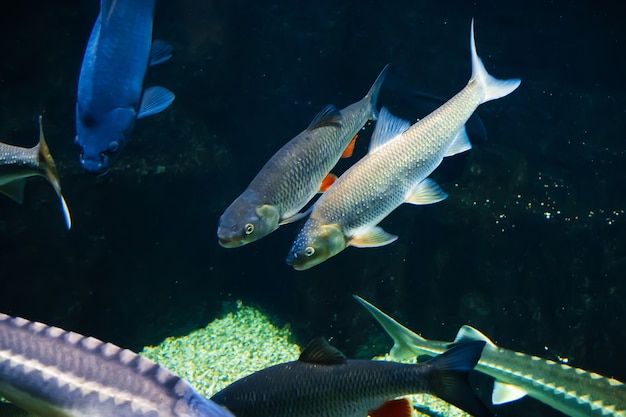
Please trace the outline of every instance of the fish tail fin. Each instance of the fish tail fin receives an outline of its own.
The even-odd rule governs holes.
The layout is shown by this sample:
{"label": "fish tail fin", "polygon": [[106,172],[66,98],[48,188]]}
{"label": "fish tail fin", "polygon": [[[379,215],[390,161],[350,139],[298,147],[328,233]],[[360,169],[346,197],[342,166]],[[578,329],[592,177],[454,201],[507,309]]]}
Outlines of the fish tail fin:
{"label": "fish tail fin", "polygon": [[40,114],[39,119],[39,125],[40,137],[39,142],[36,146],[37,150],[39,168],[46,179],[50,182],[54,189],[60,200],[61,206],[68,231],[71,227],[71,219],[68,206],[62,195],[59,177],[57,171],[55,162],[50,152],[44,136],[42,122],[42,117]]}
{"label": "fish tail fin", "polygon": [[382,70],[368,92],[364,98],[363,101],[370,103],[371,109],[370,120],[376,120],[378,116],[376,105],[381,87],[384,81],[389,70],[391,64],[387,64]]}
{"label": "fish tail fin", "polygon": [[484,96],[482,103],[503,97],[514,91],[520,84],[521,80],[517,78],[504,80],[498,79],[490,75],[485,68],[480,58],[477,54],[476,49],[474,31],[474,21],[472,18],[471,29],[471,37],[470,41],[472,65],[472,77],[470,82],[475,81],[479,83],[484,91]]}
{"label": "fish tail fin", "polygon": [[486,417],[494,415],[475,394],[468,381],[468,375],[477,363],[481,355],[485,341],[473,341],[458,345],[426,362],[432,368],[430,380],[430,393],[477,417]]}

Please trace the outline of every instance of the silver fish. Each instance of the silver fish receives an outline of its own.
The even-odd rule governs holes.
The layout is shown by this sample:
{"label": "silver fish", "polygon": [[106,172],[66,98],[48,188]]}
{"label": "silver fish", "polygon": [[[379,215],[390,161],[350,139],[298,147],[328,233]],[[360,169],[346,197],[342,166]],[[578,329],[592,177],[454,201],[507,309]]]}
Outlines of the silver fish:
{"label": "silver fish", "polygon": [[310,216],[296,237],[286,262],[298,270],[308,269],[339,253],[348,246],[365,247],[376,247],[391,243],[398,238],[376,225],[402,203],[429,204],[443,200],[447,196],[433,180],[427,178],[439,165],[444,157],[468,150],[471,146],[463,126],[478,106],[482,103],[508,95],[520,85],[520,79],[498,80],[488,74],[476,52],[472,21],[471,36],[472,76],[466,87],[435,111],[411,126],[407,122],[392,116],[383,108],[371,140],[369,153],[341,176],[330,189],[321,196],[314,205]]}
{"label": "silver fish", "polygon": [[569,416],[578,417],[607,416],[626,417],[626,386],[618,380],[556,362],[499,347],[479,331],[468,325],[461,327],[453,343],[449,342],[425,339],[402,325],[373,305],[360,297],[354,297],[371,313],[395,342],[390,354],[397,360],[422,355],[434,356],[442,353],[449,349],[451,345],[472,340],[480,340],[487,342],[475,369],[495,378],[492,400],[493,404],[501,404],[517,400],[527,395],[544,403]]}
{"label": "silver fish", "polygon": [[19,203],[23,203],[24,190],[26,178],[34,176],[42,176],[48,180],[53,187],[59,198],[67,229],[71,228],[71,218],[68,206],[61,192],[61,188],[56,166],[45,140],[43,132],[42,121],[41,115],[39,118],[39,143],[31,148],[25,148],[0,142],[0,192],[10,197]]}
{"label": "silver fish", "polygon": [[157,364],[130,351],[102,341],[41,323],[8,316],[0,313],[0,395],[32,414],[43,417],[233,417],[228,411],[197,393],[188,383]]}
{"label": "silver fish", "polygon": [[365,97],[341,110],[329,105],[320,112],[306,129],[291,140],[275,153],[259,172],[246,189],[225,211],[221,216],[217,232],[220,245],[227,248],[238,247],[255,241],[271,233],[281,225],[299,220],[307,214],[299,211],[319,192],[328,187],[324,180],[334,181],[334,176],[330,172],[367,121],[376,119],[377,113],[375,106],[380,89],[388,69],[387,65],[382,71]]}
{"label": "silver fish", "polygon": [[[463,344],[425,363],[419,364],[406,364],[386,361],[366,360],[348,360],[340,351],[330,346],[323,338],[316,338],[306,347],[298,360],[269,367],[236,381],[213,396],[212,400],[228,409],[238,417],[308,417],[312,416],[345,417],[386,416],[398,414],[384,412],[386,404],[399,396],[420,393],[430,393],[476,416],[492,416],[488,408],[476,397],[467,381],[467,374],[473,369],[485,342],[474,342]],[[411,410],[408,406],[408,413],[401,415],[410,417]]]}

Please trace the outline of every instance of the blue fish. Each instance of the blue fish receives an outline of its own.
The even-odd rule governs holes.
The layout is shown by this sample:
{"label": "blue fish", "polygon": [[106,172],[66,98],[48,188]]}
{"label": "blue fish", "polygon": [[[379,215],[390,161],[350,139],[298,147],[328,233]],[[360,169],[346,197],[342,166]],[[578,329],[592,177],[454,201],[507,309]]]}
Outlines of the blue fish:
{"label": "blue fish", "polygon": [[174,99],[174,94],[162,87],[151,87],[142,91],[142,85],[147,67],[166,61],[171,57],[172,47],[161,40],[152,41],[152,25],[155,0],[101,0],[101,9],[91,33],[84,56],[78,83],[76,110],[76,144],[81,148],[80,163],[87,172],[98,174],[105,173],[119,156],[125,145],[136,120],[162,111],[169,106]]}

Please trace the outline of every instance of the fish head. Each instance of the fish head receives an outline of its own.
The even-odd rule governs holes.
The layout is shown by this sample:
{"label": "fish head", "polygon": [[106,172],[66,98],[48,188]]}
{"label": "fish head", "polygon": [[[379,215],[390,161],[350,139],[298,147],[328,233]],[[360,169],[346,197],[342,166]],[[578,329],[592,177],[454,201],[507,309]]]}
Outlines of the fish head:
{"label": "fish head", "polygon": [[76,119],[77,133],[74,143],[80,147],[80,163],[85,171],[95,174],[102,174],[109,170],[111,165],[120,155],[136,119],[136,111],[132,108],[117,108],[108,112],[86,112],[80,111],[77,106],[77,115]]}
{"label": "fish head", "polygon": [[268,204],[258,204],[258,198],[250,193],[244,193],[233,202],[225,211],[220,218],[220,220],[217,233],[220,245],[227,248],[239,247],[260,239],[274,231],[279,227],[280,217],[279,211],[274,205]]}
{"label": "fish head", "polygon": [[296,270],[305,270],[321,263],[340,252],[348,246],[347,240],[340,226],[336,224],[323,224],[313,218],[309,218],[297,236],[287,257],[286,262]]}

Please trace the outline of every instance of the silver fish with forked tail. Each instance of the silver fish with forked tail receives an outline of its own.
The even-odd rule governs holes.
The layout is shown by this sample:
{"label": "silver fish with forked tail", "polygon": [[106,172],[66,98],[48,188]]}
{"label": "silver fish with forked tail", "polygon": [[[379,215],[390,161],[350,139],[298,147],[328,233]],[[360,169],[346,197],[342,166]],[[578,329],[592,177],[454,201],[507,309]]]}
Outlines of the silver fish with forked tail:
{"label": "silver fish with forked tail", "polygon": [[314,119],[308,127],[277,151],[263,167],[242,194],[225,210],[220,219],[217,233],[220,245],[227,248],[238,247],[255,241],[271,233],[281,225],[297,221],[307,214],[299,212],[318,192],[326,190],[334,181],[335,176],[329,173],[342,156],[347,157],[351,155],[356,135],[368,120],[375,120],[377,116],[376,101],[389,66],[387,65],[382,71],[365,97],[359,101],[339,110],[331,105],[324,108]]}
{"label": "silver fish with forked tail", "polygon": [[19,203],[23,203],[25,182],[26,178],[34,176],[42,176],[50,182],[59,198],[67,229],[71,229],[71,218],[68,206],[61,192],[61,188],[56,166],[45,140],[43,132],[42,121],[41,115],[39,118],[39,143],[31,148],[26,148],[7,144],[0,142],[0,192],[10,197]]}
{"label": "silver fish with forked tail", "polygon": [[569,416],[576,417],[626,417],[626,385],[618,380],[549,360],[498,347],[488,338],[473,327],[466,325],[462,326],[453,342],[426,339],[402,325],[373,305],[360,297],[354,297],[371,313],[394,341],[390,354],[394,359],[402,359],[422,355],[434,356],[443,353],[455,344],[475,340],[487,342],[475,370],[495,378],[492,400],[493,404],[502,404],[517,400],[527,395],[544,403]]}
{"label": "silver fish with forked tail", "polygon": [[435,182],[427,178],[440,164],[444,157],[465,151],[471,148],[464,126],[477,107],[482,103],[508,95],[520,85],[520,79],[499,80],[488,74],[476,52],[472,21],[471,36],[472,77],[463,89],[435,111],[411,126],[408,122],[393,117],[386,110],[382,110],[371,140],[369,153],[344,173],[315,203],[310,216],[298,234],[285,261],[298,270],[308,269],[337,254],[349,246],[364,247],[376,247],[391,243],[398,238],[376,225],[403,203],[428,204],[440,201],[448,197]]}
{"label": "silver fish with forked tail", "polygon": [[233,417],[228,411],[196,392],[188,383],[152,361],[133,352],[99,340],[43,324],[9,316],[0,313],[0,395],[16,405],[40,417]]}
{"label": "silver fish with forked tail", "polygon": [[[467,375],[473,368],[481,353],[485,342],[471,342],[460,345],[441,355],[421,364],[407,364],[394,362],[370,360],[348,360],[340,351],[330,346],[323,338],[316,338],[303,350],[299,360],[276,365],[254,373],[233,383],[214,395],[211,399],[226,408],[238,417],[308,417],[313,416],[336,417],[387,417],[398,414],[389,411],[389,402],[400,396],[421,393],[428,393],[436,396],[475,416],[492,416],[491,412],[474,393],[467,380]],[[411,407],[403,408],[402,417],[411,417]]]}

